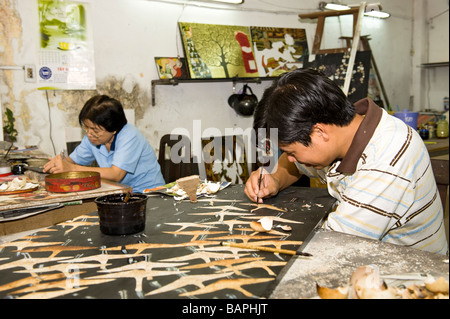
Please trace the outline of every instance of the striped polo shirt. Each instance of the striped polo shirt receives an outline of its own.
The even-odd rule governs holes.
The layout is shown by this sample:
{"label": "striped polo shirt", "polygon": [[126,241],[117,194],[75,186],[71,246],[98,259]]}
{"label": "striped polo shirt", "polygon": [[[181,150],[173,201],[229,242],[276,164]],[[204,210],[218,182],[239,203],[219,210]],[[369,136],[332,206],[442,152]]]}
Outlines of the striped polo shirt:
{"label": "striped polo shirt", "polygon": [[335,162],[325,170],[312,172],[311,169],[297,163],[300,172],[311,176],[320,177],[327,182],[328,191],[337,201],[335,208],[328,216],[323,227],[332,230],[406,246],[446,255],[448,249],[444,226],[443,209],[426,147],[417,132],[400,120],[392,116],[369,99],[364,99],[355,103],[357,113],[365,116],[356,133],[348,152],[343,159]]}

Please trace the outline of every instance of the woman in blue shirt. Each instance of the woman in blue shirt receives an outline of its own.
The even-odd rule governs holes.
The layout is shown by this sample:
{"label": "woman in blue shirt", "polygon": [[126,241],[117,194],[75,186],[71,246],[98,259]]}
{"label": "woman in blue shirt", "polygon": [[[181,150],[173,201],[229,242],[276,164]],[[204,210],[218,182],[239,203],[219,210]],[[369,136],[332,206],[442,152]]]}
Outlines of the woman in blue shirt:
{"label": "woman in blue shirt", "polygon": [[[120,102],[105,95],[97,95],[87,101],[79,114],[79,122],[86,134],[80,143],[69,157],[63,158],[59,155],[50,160],[44,167],[44,171],[52,174],[71,171],[95,171],[100,173],[101,178],[124,184],[133,187],[133,192],[143,192],[144,189],[164,185],[165,183],[154,151],[145,138],[134,125],[128,124],[123,108]],[[89,167],[95,159],[99,167]]]}

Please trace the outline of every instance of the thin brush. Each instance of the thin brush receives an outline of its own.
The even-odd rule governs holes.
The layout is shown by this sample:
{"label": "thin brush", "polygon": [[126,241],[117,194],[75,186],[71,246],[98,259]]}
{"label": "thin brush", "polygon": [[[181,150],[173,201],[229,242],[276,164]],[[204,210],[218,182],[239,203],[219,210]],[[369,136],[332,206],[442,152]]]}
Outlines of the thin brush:
{"label": "thin brush", "polygon": [[263,167],[260,167],[260,173],[258,185],[258,192],[257,199],[256,203],[260,203],[259,202],[260,197],[259,196],[261,185],[263,174]]}
{"label": "thin brush", "polygon": [[226,246],[238,248],[249,249],[264,251],[266,251],[276,253],[280,253],[292,255],[296,255],[308,257],[312,257],[312,254],[304,252],[274,248],[262,246],[253,245],[249,244],[237,243],[225,241],[226,242],[221,242],[221,246]]}

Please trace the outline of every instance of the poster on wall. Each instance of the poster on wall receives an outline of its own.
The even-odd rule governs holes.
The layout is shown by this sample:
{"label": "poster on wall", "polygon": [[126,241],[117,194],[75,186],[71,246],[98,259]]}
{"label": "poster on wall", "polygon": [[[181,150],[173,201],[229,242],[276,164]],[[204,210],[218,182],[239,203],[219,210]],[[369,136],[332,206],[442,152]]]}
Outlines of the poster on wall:
{"label": "poster on wall", "polygon": [[89,22],[90,8],[88,2],[80,0],[76,1],[42,0],[38,0],[38,5],[40,41],[39,45],[37,75],[39,85],[39,89],[59,89],[82,90],[96,89],[95,75],[94,54],[92,38],[92,26]]}
{"label": "poster on wall", "polygon": [[[308,58],[305,59],[304,68],[310,68],[318,70],[327,76],[342,88],[344,87],[345,79],[347,73],[350,56],[350,52],[344,53],[326,54],[316,55],[315,60],[308,62]],[[353,103],[368,96],[369,77],[371,66],[371,51],[358,51],[356,55],[352,75],[348,97]]]}
{"label": "poster on wall", "polygon": [[309,55],[305,29],[266,27],[250,27],[252,42],[259,74],[262,77],[275,77],[287,72],[303,67],[304,57]]}
{"label": "poster on wall", "polygon": [[222,78],[245,77],[258,77],[258,71],[251,43],[250,27],[241,26],[219,25],[179,22],[179,26],[184,47],[185,55],[189,68],[191,78]]}

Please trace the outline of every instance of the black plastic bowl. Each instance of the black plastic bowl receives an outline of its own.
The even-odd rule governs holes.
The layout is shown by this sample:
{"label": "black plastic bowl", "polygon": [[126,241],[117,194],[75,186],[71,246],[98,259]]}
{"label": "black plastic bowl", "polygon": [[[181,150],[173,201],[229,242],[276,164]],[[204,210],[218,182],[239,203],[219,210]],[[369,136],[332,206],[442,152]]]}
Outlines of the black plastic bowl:
{"label": "black plastic bowl", "polygon": [[140,194],[132,194],[127,202],[124,202],[125,194],[113,194],[96,198],[95,202],[97,205],[100,222],[100,228],[101,232],[107,235],[129,235],[141,232],[145,229],[146,211],[147,196]]}

